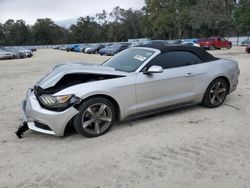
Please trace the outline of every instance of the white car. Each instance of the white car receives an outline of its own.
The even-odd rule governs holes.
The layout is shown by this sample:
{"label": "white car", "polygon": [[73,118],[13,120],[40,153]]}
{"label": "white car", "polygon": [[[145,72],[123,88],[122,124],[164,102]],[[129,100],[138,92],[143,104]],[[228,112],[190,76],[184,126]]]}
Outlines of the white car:
{"label": "white car", "polygon": [[13,54],[10,52],[5,51],[0,49],[0,59],[12,59],[13,58]]}
{"label": "white car", "polygon": [[[81,134],[90,137],[100,136],[108,131],[114,122],[119,121],[152,113],[157,113],[167,109],[171,109],[200,103],[207,107],[212,108],[218,107],[222,105],[227,95],[236,90],[238,82],[238,77],[240,72],[236,61],[232,60],[216,58],[201,48],[181,45],[177,46],[168,46],[161,44],[148,44],[130,48],[119,53],[101,65],[76,63],[72,64],[64,64],[56,66],[52,71],[39,81],[33,88],[28,90],[26,98],[22,106],[22,110],[24,125],[20,130],[24,130],[28,128],[42,133],[63,136],[67,126],[73,125],[76,131]],[[24,131],[18,131],[16,135],[20,136]]]}
{"label": "white car", "polygon": [[87,53],[88,53],[88,52],[91,48],[92,47],[89,47],[85,48],[84,52]]}
{"label": "white car", "polygon": [[16,47],[14,48],[21,52],[26,56],[24,57],[32,57],[33,56],[33,52],[32,51],[27,49],[23,47]]}

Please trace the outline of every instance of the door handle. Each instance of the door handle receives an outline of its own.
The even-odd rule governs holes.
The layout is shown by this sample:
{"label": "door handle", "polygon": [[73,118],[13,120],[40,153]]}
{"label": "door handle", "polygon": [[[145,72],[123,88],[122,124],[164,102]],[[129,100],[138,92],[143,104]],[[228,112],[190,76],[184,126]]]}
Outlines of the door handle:
{"label": "door handle", "polygon": [[188,77],[190,77],[194,75],[191,73],[187,73],[183,76]]}

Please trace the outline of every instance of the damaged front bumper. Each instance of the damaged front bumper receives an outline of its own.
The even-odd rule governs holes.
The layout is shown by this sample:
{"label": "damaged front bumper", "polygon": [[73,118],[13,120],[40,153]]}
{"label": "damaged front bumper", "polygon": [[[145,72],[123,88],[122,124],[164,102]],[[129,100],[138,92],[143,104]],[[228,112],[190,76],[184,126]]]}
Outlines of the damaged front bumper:
{"label": "damaged front bumper", "polygon": [[52,111],[42,108],[39,103],[32,89],[29,89],[27,93],[25,101],[23,101],[22,106],[22,119],[25,124],[26,122],[29,128],[30,129],[38,132],[59,136],[63,136],[64,134],[65,129],[68,123],[75,115],[79,113],[80,112],[73,107],[71,107],[61,112]]}

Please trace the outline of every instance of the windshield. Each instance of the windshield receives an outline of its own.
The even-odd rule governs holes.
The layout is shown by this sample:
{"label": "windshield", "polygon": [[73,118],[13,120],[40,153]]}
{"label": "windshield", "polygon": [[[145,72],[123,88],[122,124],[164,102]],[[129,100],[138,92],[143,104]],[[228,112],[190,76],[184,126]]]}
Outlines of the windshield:
{"label": "windshield", "polygon": [[117,49],[121,46],[117,45],[110,45],[112,46],[107,46],[106,49]]}
{"label": "windshield", "polygon": [[126,50],[119,53],[104,63],[103,65],[111,67],[116,69],[117,70],[127,72],[133,72],[137,70],[142,64],[154,54],[154,51],[150,50],[140,49],[133,48]]}
{"label": "windshield", "polygon": [[98,47],[97,45],[89,45],[88,48],[94,49]]}

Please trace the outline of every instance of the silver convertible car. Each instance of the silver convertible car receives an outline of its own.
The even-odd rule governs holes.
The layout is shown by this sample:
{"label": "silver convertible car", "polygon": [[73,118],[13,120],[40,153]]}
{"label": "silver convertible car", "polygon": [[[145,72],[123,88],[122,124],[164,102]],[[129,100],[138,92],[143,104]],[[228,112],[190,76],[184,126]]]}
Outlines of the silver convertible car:
{"label": "silver convertible car", "polygon": [[27,128],[40,132],[59,136],[63,136],[68,126],[73,126],[77,132],[88,137],[94,137],[102,135],[108,131],[114,122],[121,121],[131,118],[154,113],[158,113],[164,110],[196,104],[202,103],[205,107],[214,108],[220,106],[224,101],[227,95],[236,89],[240,72],[236,61],[232,60],[216,58],[201,48],[197,47],[183,46],[168,46],[157,44],[148,44],[130,48],[116,55],[105,62],[101,65],[79,63],[58,65],[27,92],[26,98],[22,106],[22,115],[24,124],[21,131],[16,133],[20,137]]}

